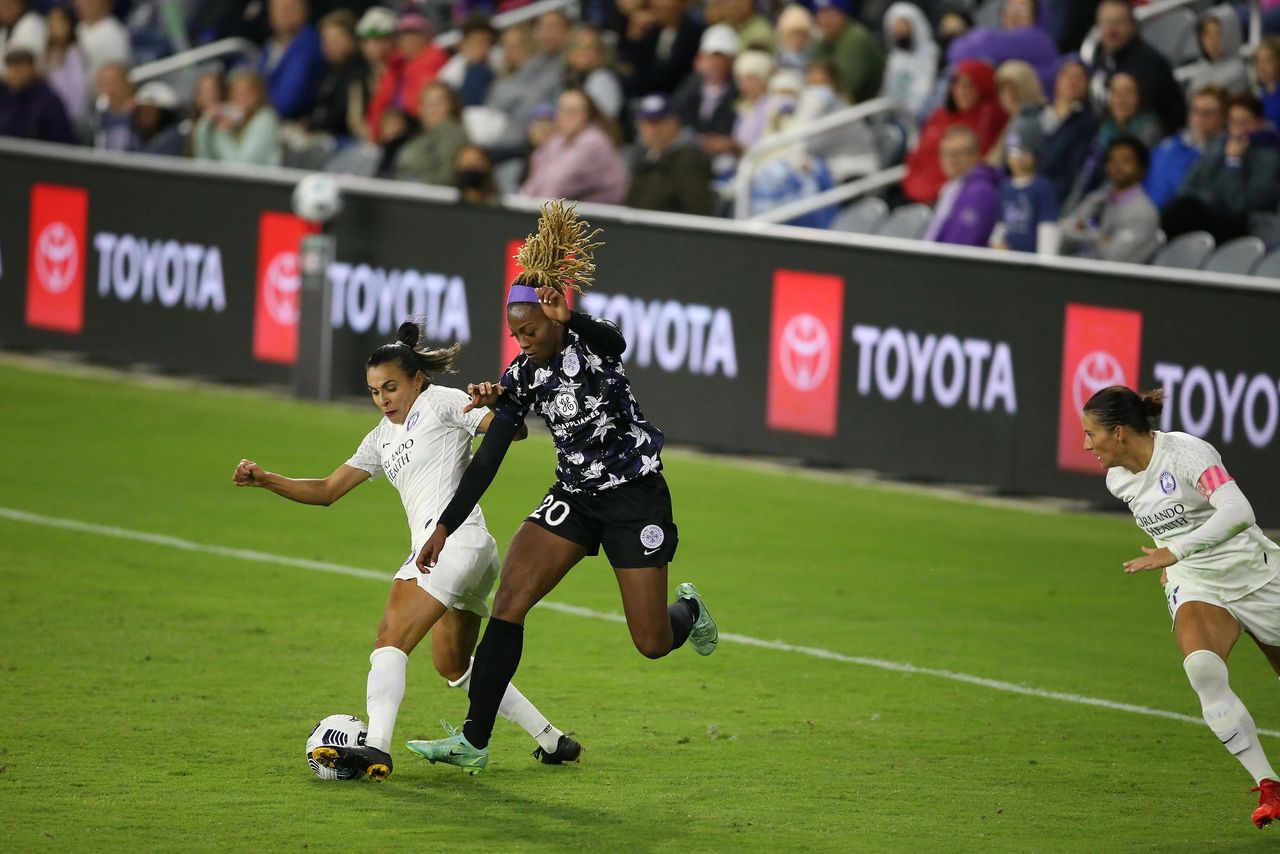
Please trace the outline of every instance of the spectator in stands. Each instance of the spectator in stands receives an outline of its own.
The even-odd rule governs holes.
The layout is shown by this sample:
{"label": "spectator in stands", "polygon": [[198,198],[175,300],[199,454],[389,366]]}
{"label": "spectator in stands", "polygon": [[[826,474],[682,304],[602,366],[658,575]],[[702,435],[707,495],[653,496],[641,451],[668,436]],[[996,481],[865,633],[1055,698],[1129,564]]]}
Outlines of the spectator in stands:
{"label": "spectator in stands", "polygon": [[940,193],[934,215],[923,237],[924,241],[971,246],[986,246],[999,215],[999,172],[982,161],[978,136],[972,128],[962,125],[953,125],[944,132],[939,149],[940,167],[947,180]]}
{"label": "spectator in stands", "polygon": [[1098,133],[1065,205],[1068,209],[1080,202],[1086,194],[1097,188],[1105,179],[1107,153],[1112,139],[1122,135],[1134,136],[1140,140],[1148,152],[1156,145],[1161,137],[1161,125],[1155,114],[1143,108],[1137,80],[1126,72],[1118,72],[1109,80],[1107,106]]}
{"label": "spectator in stands", "polygon": [[1053,100],[1037,116],[1037,129],[1044,138],[1044,154],[1040,161],[1041,174],[1050,180],[1060,203],[1067,197],[1089,154],[1091,144],[1097,133],[1098,121],[1088,102],[1088,73],[1079,55],[1071,54],[1060,60],[1055,80]]}
{"label": "spectator in stands", "polygon": [[[809,138],[804,146],[808,154],[824,162],[834,182],[839,183],[875,172],[880,168],[879,154],[874,135],[866,122],[854,122],[820,133]],[[814,62],[807,71],[804,86],[798,95],[790,127],[803,127],[849,106],[847,95],[839,87],[838,72],[831,63]]]}
{"label": "spectator in stands", "polygon": [[1038,123],[1038,117],[1044,108],[1046,100],[1038,72],[1030,65],[1020,60],[1008,60],[1000,65],[996,72],[997,93],[1001,108],[1010,119],[1000,137],[987,154],[986,163],[1000,170],[1006,166],[1005,149],[1005,140],[1008,135],[1015,132],[1016,127],[1030,123]]}
{"label": "spectator in stands", "polygon": [[1256,93],[1264,106],[1264,116],[1274,126],[1280,128],[1280,36],[1268,36],[1259,43],[1253,58],[1253,67],[1257,83]]}
{"label": "spectator in stands", "polygon": [[1037,252],[1039,226],[1044,223],[1055,223],[1059,216],[1059,204],[1052,183],[1038,172],[1037,164],[1043,150],[1043,140],[1039,138],[1039,126],[1019,123],[1019,127],[1025,127],[1025,131],[1015,130],[1005,137],[1006,166],[1009,176],[1002,181],[999,190],[1000,218],[991,237],[992,248],[1026,252]]}
{"label": "spectator in stands", "polygon": [[434,28],[425,16],[414,12],[400,14],[396,24],[396,49],[387,62],[372,99],[368,119],[370,126],[378,127],[382,110],[394,105],[413,119],[417,118],[422,92],[434,80],[449,58],[447,52],[434,44]]}
{"label": "spectator in stands", "polygon": [[1229,96],[1249,91],[1250,83],[1244,61],[1240,55],[1242,38],[1239,18],[1231,7],[1222,6],[1208,10],[1200,15],[1197,25],[1197,36],[1202,60],[1187,84],[1188,91],[1195,91],[1209,85],[1217,85],[1227,90]]}
{"label": "spectator in stands", "polygon": [[1060,51],[1065,54],[1078,50],[1095,24],[1096,12],[1099,0],[1054,0],[1049,7],[1051,21],[1050,30]]}
{"label": "spectator in stands", "polygon": [[822,36],[813,53],[813,61],[833,63],[839,72],[841,87],[855,103],[874,98],[881,89],[885,66],[884,52],[875,38],[861,23],[853,18],[852,0],[814,0],[816,22]]}
{"label": "spectator in stands", "polygon": [[359,40],[360,53],[366,64],[366,80],[362,89],[370,94],[361,102],[352,101],[349,105],[351,113],[349,121],[359,138],[372,141],[378,139],[378,126],[370,123],[371,107],[373,94],[386,71],[394,49],[395,15],[391,10],[380,6],[374,6],[365,11],[356,25],[356,33]]}
{"label": "spectator in stands", "polygon": [[1058,54],[1056,46],[1048,33],[1036,26],[1036,0],[1004,0],[999,28],[977,27],[952,41],[948,48],[947,57],[951,65],[968,58],[983,59],[998,67],[1006,61],[1016,59],[1027,63],[1035,69],[1045,89],[1052,84]]}
{"label": "spectator in stands", "polygon": [[341,141],[356,137],[362,128],[359,120],[361,105],[368,103],[368,66],[359,52],[356,34],[356,19],[349,10],[341,9],[328,13],[319,23],[322,50],[328,67],[316,93],[315,105],[307,122],[307,129],[313,133],[324,134]]}
{"label": "spectator in stands", "polygon": [[73,125],[85,119],[89,106],[87,61],[76,40],[74,19],[68,6],[59,4],[51,7],[47,15],[48,39],[44,52],[44,66],[47,82],[61,98]]}
{"label": "spectator in stands", "polygon": [[418,120],[422,130],[402,147],[396,162],[396,177],[401,180],[411,180],[426,184],[448,186],[453,184],[453,163],[459,149],[468,142],[461,123],[461,105],[456,94],[444,81],[434,81],[423,90]]}
{"label": "spectator in stands", "polygon": [[1194,230],[1209,231],[1218,243],[1248,234],[1248,214],[1252,212],[1274,212],[1280,200],[1280,135],[1263,117],[1261,102],[1252,94],[1236,96],[1229,101],[1226,135],[1210,143],[1193,166],[1175,198],[1164,209],[1162,219],[1164,230],[1170,238]]}
{"label": "spectator in stands", "polygon": [[713,203],[711,161],[691,129],[683,127],[671,98],[661,94],[654,94],[641,101],[636,117],[641,147],[633,164],[631,183],[624,203],[629,207],[678,213],[709,215],[713,212]]}
{"label": "spectator in stands", "polygon": [[374,173],[379,178],[394,178],[396,165],[401,149],[413,139],[419,126],[417,121],[410,119],[406,113],[396,107],[387,107],[380,115],[377,135],[379,154]]}
{"label": "spectator in stands", "polygon": [[564,72],[565,54],[573,27],[573,22],[563,10],[552,10],[539,15],[535,23],[534,35],[539,55],[544,57],[561,65],[561,76]]}
{"label": "spectator in stands", "polygon": [[225,81],[221,73],[216,71],[211,71],[203,74],[198,78],[195,87],[192,104],[188,114],[188,119],[194,124],[202,115],[225,102],[227,93]]}
{"label": "spectator in stands", "polygon": [[[535,53],[536,45],[532,30],[523,24],[503,30],[501,39],[506,67],[504,73],[494,82],[485,105],[495,127],[481,138],[473,135],[473,139],[487,148],[496,163],[525,153],[525,131],[534,110],[539,104],[554,102],[563,85],[563,64],[554,57]],[[467,129],[473,129],[469,120]]]}
{"label": "spectator in stands", "polygon": [[732,27],[736,34],[740,45],[744,49],[756,49],[770,52],[775,49],[777,42],[773,27],[767,18],[756,10],[754,0],[715,0],[722,14],[722,21]]}
{"label": "spectator in stands", "polygon": [[441,70],[438,79],[442,80],[458,93],[463,108],[483,105],[497,73],[492,61],[492,53],[497,40],[497,31],[486,17],[473,17],[464,20],[460,27],[461,37],[456,53]]}
{"label": "spectator in stands", "polygon": [[64,107],[57,93],[40,78],[35,54],[26,47],[11,47],[5,52],[3,82],[0,86],[0,136],[73,144],[75,138]]}
{"label": "spectator in stands", "polygon": [[314,105],[316,92],[325,71],[325,64],[318,32],[308,23],[309,9],[308,0],[269,0],[269,12],[272,34],[260,55],[257,68],[267,81],[271,104],[278,115],[285,119],[298,119],[307,116]]}
{"label": "spectator in stands", "polygon": [[43,16],[37,11],[31,8],[29,0],[0,0],[0,56],[10,48],[24,47],[37,58],[37,65],[44,55],[48,38],[46,22]]}
{"label": "spectator in stands", "polygon": [[981,155],[985,154],[996,141],[1008,118],[998,103],[993,70],[987,63],[976,60],[964,60],[952,71],[947,102],[932,113],[922,128],[917,146],[906,158],[907,174],[902,185],[903,194],[912,201],[933,204],[947,179],[941,168],[939,149],[944,133],[953,125],[963,125],[975,131]]}
{"label": "spectator in stands", "polygon": [[732,137],[736,116],[737,90],[733,80],[733,64],[739,49],[738,39],[732,27],[727,24],[717,24],[704,30],[696,63],[696,73],[687,78],[675,91],[674,100],[681,123],[690,128],[699,136],[702,147],[713,160],[713,170],[719,178],[732,174],[736,161],[736,144]]}
{"label": "spectator in stands", "polygon": [[616,139],[603,125],[606,121],[583,90],[572,89],[563,93],[558,100],[556,115],[556,132],[533,153],[530,162],[530,172],[520,191],[524,195],[542,198],[564,198],[583,201],[619,204],[625,198],[628,187],[627,169],[618,150]]}
{"label": "spectator in stands", "polygon": [[779,15],[776,27],[777,41],[776,61],[779,68],[802,72],[806,70],[811,60],[814,47],[814,23],[812,14],[803,6],[797,3],[792,3],[785,7]]}
{"label": "spectator in stands", "polygon": [[921,117],[934,86],[938,68],[939,51],[927,18],[915,3],[897,2],[888,8],[883,23],[884,37],[889,49],[881,94],[914,116]]}
{"label": "spectator in stands", "polygon": [[[770,156],[761,161],[750,178],[750,204],[746,216],[756,216],[799,201],[805,200],[833,187],[834,182],[824,160],[810,154],[805,144],[798,143],[779,149],[774,149]],[[770,110],[766,125],[764,139],[795,126],[801,97],[806,89],[805,80],[798,72],[782,68],[771,77],[769,85]],[[839,213],[839,205],[832,204],[787,220],[788,224],[818,228],[828,228]]]}
{"label": "spectator in stands", "polygon": [[99,68],[107,62],[116,62],[128,65],[131,60],[130,37],[124,25],[111,14],[112,0],[75,0],[75,7],[79,20],[76,31],[77,41],[86,57],[90,79],[95,79]]}
{"label": "spectator in stands", "polygon": [[582,88],[591,98],[604,116],[616,120],[621,112],[624,101],[622,83],[611,66],[609,50],[597,29],[587,25],[579,25],[572,30],[565,56],[566,60],[565,85],[569,88]]}
{"label": "spectator in stands", "polygon": [[1182,89],[1175,79],[1168,61],[1156,50],[1139,37],[1136,19],[1128,0],[1100,0],[1096,18],[1100,42],[1094,56],[1091,85],[1096,101],[1103,102],[1111,77],[1120,72],[1128,73],[1136,80],[1144,103],[1159,117],[1163,133],[1171,133],[1185,126],[1187,107]]}
{"label": "spectator in stands", "polygon": [[494,178],[492,162],[483,148],[472,144],[462,145],[455,156],[453,164],[453,182],[459,193],[459,200],[462,204],[481,206],[496,206],[501,204],[501,196]]}
{"label": "spectator in stands", "polygon": [[269,103],[266,81],[260,74],[248,69],[241,69],[232,75],[229,87],[229,100],[201,116],[194,130],[194,149],[196,158],[245,164],[280,165],[283,151],[277,138],[280,124],[278,115]]}
{"label": "spectator in stands", "polygon": [[621,75],[625,92],[634,98],[651,92],[672,93],[691,72],[704,28],[689,12],[689,0],[647,0],[636,4],[626,14],[626,24],[617,47],[619,58],[622,64]]}
{"label": "spectator in stands", "polygon": [[940,70],[947,66],[947,55],[951,44],[974,28],[974,20],[970,4],[965,2],[949,2],[942,5],[938,14],[935,35],[940,50],[939,65]]}
{"label": "spectator in stands", "polygon": [[1159,213],[1144,192],[1141,185],[1148,162],[1148,151],[1142,141],[1132,136],[1122,135],[1111,138],[1105,154],[1106,184],[1088,195],[1060,221],[1062,251],[1066,254],[1119,262],[1145,263],[1158,247]]}
{"label": "spectator in stands", "polygon": [[151,81],[141,85],[134,98],[133,126],[134,134],[129,150],[154,155],[179,157],[185,155],[186,141],[180,125],[180,102],[176,91],[166,83],[159,81]]}
{"label": "spectator in stands", "polygon": [[1150,166],[1143,186],[1155,207],[1162,209],[1172,200],[1196,161],[1201,157],[1207,146],[1226,130],[1227,93],[1221,86],[1212,85],[1199,89],[1192,98],[1187,129],[1164,139],[1152,153]]}
{"label": "spectator in stands", "polygon": [[736,116],[732,135],[738,154],[756,143],[763,137],[770,106],[767,90],[769,78],[774,73],[774,60],[770,54],[759,50],[748,50],[740,54],[734,61],[734,81],[741,97],[736,105]]}
{"label": "spectator in stands", "polygon": [[136,141],[136,136],[133,128],[134,88],[129,79],[127,68],[122,63],[108,62],[100,67],[94,81],[96,97],[90,123],[94,148],[102,150],[123,151],[132,149]]}

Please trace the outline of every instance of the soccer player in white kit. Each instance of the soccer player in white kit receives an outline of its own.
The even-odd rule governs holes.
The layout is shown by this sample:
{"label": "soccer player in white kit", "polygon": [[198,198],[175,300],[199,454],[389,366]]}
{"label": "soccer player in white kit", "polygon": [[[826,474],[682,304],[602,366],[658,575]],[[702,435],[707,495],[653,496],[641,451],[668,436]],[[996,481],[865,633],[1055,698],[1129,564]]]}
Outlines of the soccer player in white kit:
{"label": "soccer player in white kit", "polygon": [[[258,486],[300,503],[328,506],[367,479],[385,476],[399,492],[411,530],[411,549],[394,579],[370,661],[367,689],[368,736],[364,745],[316,748],[311,758],[328,766],[354,768],[381,782],[391,774],[390,740],[405,688],[408,656],[430,630],[434,665],[450,686],[469,691],[472,653],[476,645],[481,618],[490,615],[486,602],[499,572],[498,550],[478,506],[451,538],[439,562],[427,572],[420,572],[413,561],[435,527],[435,521],[455,491],[471,459],[471,438],[486,431],[494,416],[489,410],[468,410],[469,394],[430,382],[433,373],[450,370],[460,347],[433,350],[417,346],[422,333],[417,322],[402,323],[395,343],[379,347],[365,364],[369,394],[384,416],[345,464],[324,479],[295,479],[268,472],[250,460],[240,460],[232,479],[237,486]],[[577,760],[582,746],[556,728],[512,685],[503,697],[500,715],[524,728],[540,744],[533,754],[547,765]]]}
{"label": "soccer player in white kit", "polygon": [[1261,829],[1280,816],[1280,783],[1261,746],[1253,718],[1229,685],[1226,661],[1243,628],[1255,641],[1275,671],[1280,674],[1280,548],[1259,529],[1251,505],[1224,466],[1216,449],[1210,443],[1185,433],[1153,430],[1163,405],[1163,392],[1138,393],[1115,385],[1095,393],[1083,407],[1084,445],[1107,470],[1107,488],[1129,506],[1139,527],[1154,539],[1155,548],[1143,548],[1144,556],[1124,562],[1127,574],[1159,568],[1187,678],[1199,697],[1206,722],[1217,737],[1254,778],[1260,798],[1251,820]]}

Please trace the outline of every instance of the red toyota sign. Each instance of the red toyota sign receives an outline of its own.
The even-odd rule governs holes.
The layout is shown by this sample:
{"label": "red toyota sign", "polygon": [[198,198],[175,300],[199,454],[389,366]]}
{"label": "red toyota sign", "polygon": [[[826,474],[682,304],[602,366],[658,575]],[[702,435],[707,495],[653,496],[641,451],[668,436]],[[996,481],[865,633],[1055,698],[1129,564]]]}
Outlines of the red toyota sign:
{"label": "red toyota sign", "polygon": [[317,229],[294,215],[278,212],[263,212],[259,221],[258,257],[253,342],[253,357],[259,361],[281,364],[294,364],[297,352],[297,328],[301,279],[299,250],[302,239]]}
{"label": "red toyota sign", "polygon": [[1142,317],[1141,312],[1069,303],[1065,316],[1057,461],[1060,469],[1102,475],[1104,471],[1092,453],[1084,450],[1080,416],[1083,406],[1095,392],[1113,385],[1134,386],[1139,376]]}
{"label": "red toyota sign", "polygon": [[772,429],[832,437],[836,431],[842,344],[844,281],[839,276],[778,269],[774,274],[769,378],[768,382],[766,424]]}
{"label": "red toyota sign", "polygon": [[83,327],[85,268],[88,256],[87,230],[88,192],[81,188],[37,183],[32,189],[30,204],[28,267],[25,319],[27,326],[74,334],[80,333]]}

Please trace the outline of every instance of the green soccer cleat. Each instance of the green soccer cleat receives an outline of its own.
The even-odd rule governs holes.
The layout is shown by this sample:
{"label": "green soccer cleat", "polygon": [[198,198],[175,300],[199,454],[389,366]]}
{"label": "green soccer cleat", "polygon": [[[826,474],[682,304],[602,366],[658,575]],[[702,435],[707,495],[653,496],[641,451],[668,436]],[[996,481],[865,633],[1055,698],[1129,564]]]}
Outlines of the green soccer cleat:
{"label": "green soccer cleat", "polygon": [[691,583],[682,583],[676,587],[676,595],[678,599],[692,599],[698,604],[699,614],[690,632],[689,641],[698,654],[706,656],[715,651],[718,641],[718,630],[715,622],[696,587]]}
{"label": "green soccer cleat", "polygon": [[469,775],[474,776],[484,771],[487,765],[488,748],[478,749],[472,746],[462,732],[442,721],[442,725],[448,734],[446,738],[434,740],[420,740],[406,742],[408,749],[426,759],[433,764],[440,762],[460,767]]}

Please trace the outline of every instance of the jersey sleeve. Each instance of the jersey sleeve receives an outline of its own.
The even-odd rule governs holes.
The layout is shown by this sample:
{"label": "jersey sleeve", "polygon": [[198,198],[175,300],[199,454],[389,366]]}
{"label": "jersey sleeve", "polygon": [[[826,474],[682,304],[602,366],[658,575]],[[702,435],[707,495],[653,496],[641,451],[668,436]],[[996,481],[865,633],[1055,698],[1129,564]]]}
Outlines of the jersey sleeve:
{"label": "jersey sleeve", "polygon": [[464,430],[471,436],[475,436],[480,423],[489,413],[488,409],[481,407],[468,411],[464,411],[471,399],[467,393],[457,389],[437,385],[433,404],[434,408],[442,423],[448,426]]}
{"label": "jersey sleeve", "polygon": [[384,474],[381,464],[381,459],[379,445],[379,428],[375,428],[366,435],[355,452],[346,463],[346,465],[368,472],[373,480]]}
{"label": "jersey sleeve", "polygon": [[495,419],[517,426],[521,425],[531,406],[530,394],[527,385],[523,380],[518,361],[512,363],[503,374],[500,380],[503,392],[494,408]]}
{"label": "jersey sleeve", "polygon": [[1189,437],[1179,449],[1176,461],[1177,475],[1183,482],[1192,486],[1207,502],[1218,488],[1235,480],[1226,470],[1218,452],[1211,444],[1195,437]]}

